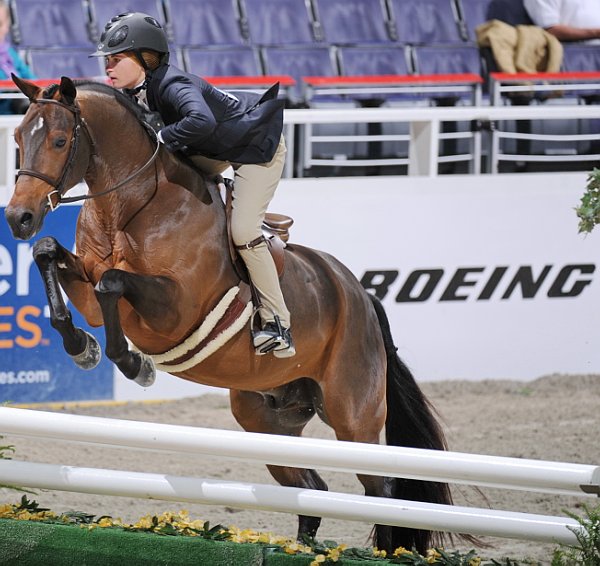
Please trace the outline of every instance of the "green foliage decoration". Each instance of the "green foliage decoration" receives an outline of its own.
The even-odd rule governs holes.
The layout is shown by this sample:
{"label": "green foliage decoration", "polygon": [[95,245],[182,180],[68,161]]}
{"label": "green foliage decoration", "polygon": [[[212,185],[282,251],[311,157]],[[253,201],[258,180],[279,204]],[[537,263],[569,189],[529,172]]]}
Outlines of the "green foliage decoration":
{"label": "green foliage decoration", "polygon": [[593,229],[600,221],[600,169],[594,168],[592,172],[588,174],[586,189],[581,199],[580,205],[574,209],[579,219],[579,233],[590,233]]}

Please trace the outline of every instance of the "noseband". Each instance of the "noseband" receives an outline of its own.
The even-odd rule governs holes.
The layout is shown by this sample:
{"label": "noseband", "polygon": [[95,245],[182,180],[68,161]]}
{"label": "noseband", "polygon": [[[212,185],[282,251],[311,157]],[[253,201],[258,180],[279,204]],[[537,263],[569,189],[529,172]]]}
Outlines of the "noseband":
{"label": "noseband", "polygon": [[[117,190],[126,184],[149,167],[156,157],[161,146],[156,133],[148,124],[143,123],[144,127],[152,134],[156,143],[156,147],[148,161],[141,167],[118,184],[102,192],[71,197],[64,197],[65,185],[74,163],[75,158],[79,146],[81,130],[83,129],[89,141],[92,155],[96,155],[94,140],[85,121],[81,116],[80,108],[76,105],[71,106],[54,99],[34,99],[31,103],[42,104],[55,104],[64,108],[74,115],[74,124],[71,145],[65,166],[58,180],[54,180],[50,176],[40,172],[28,169],[20,169],[17,173],[17,178],[23,175],[37,178],[47,183],[54,189],[47,195],[48,205],[51,211],[56,210],[61,204],[81,201],[102,196]],[[57,201],[55,205],[52,201],[52,195],[57,195]]]}

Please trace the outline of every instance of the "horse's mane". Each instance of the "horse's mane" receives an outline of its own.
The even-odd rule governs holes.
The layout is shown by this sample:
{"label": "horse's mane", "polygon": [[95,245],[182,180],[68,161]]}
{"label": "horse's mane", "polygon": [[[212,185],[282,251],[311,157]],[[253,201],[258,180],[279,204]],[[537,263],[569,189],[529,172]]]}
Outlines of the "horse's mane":
{"label": "horse's mane", "polygon": [[[144,116],[142,108],[136,104],[128,97],[120,91],[109,85],[90,80],[81,79],[72,81],[78,90],[97,92],[115,98],[119,104],[124,107],[135,116],[138,121],[143,122]],[[59,84],[51,84],[43,91],[42,98],[47,99],[51,99],[59,88]]]}
{"label": "horse's mane", "polygon": [[75,80],[74,83],[78,90],[82,90],[96,92],[114,97],[117,101],[120,104],[132,113],[139,121],[144,122],[144,116],[142,107],[136,104],[128,97],[119,90],[111,86],[106,84],[88,80]]}

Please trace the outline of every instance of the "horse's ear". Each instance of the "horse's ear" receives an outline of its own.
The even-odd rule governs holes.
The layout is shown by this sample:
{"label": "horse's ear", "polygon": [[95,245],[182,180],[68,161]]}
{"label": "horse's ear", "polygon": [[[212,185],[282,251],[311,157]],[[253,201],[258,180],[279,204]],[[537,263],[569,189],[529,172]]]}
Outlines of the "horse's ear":
{"label": "horse's ear", "polygon": [[42,89],[40,88],[32,82],[22,79],[18,77],[13,73],[11,73],[12,80],[22,93],[31,101],[35,101],[38,97]]}
{"label": "horse's ear", "polygon": [[77,91],[75,86],[73,82],[70,78],[63,76],[61,79],[60,88],[60,92],[61,96],[68,105],[73,105],[76,97]]}

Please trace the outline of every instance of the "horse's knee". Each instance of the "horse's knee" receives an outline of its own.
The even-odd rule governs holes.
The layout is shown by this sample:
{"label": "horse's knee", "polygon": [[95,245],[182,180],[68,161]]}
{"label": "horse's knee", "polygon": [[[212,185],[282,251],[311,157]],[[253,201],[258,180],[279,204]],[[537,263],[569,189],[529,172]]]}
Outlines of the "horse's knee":
{"label": "horse's knee", "polygon": [[56,239],[52,237],[45,237],[35,242],[32,251],[33,257],[36,264],[45,263],[51,260],[57,259],[60,247]]}
{"label": "horse's knee", "polygon": [[122,295],[124,291],[125,286],[123,278],[123,271],[116,269],[110,269],[103,273],[95,288],[96,294],[100,296],[108,294]]}

